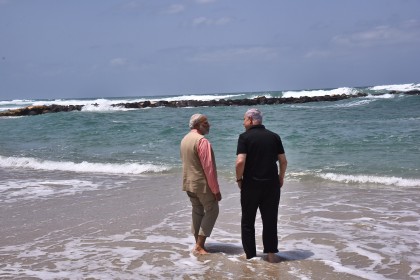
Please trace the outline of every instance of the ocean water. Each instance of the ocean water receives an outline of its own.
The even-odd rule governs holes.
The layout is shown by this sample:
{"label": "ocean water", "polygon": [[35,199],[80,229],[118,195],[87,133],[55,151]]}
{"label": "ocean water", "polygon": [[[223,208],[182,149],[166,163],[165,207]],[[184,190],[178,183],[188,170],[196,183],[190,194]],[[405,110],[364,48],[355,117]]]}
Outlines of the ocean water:
{"label": "ocean water", "polygon": [[[111,104],[144,100],[163,100],[251,98],[258,96],[305,96],[336,94],[353,94],[358,91],[371,93],[368,97],[350,99],[334,102],[316,102],[312,103],[256,106],[263,111],[265,126],[281,135],[289,162],[288,177],[293,180],[320,180],[345,182],[349,184],[365,184],[394,185],[400,187],[420,187],[420,181],[420,97],[400,94],[386,94],[390,89],[406,90],[420,88],[419,84],[412,85],[394,85],[355,89],[345,88],[326,90],[246,93],[205,95],[171,96],[117,99],[45,100],[23,100],[1,101],[1,110],[39,104],[81,104],[86,105],[81,112],[74,112],[0,119],[0,167],[7,168],[122,174],[176,173],[180,171],[179,141],[188,130],[188,120],[191,115],[198,112],[208,115],[212,127],[208,137],[214,146],[219,172],[228,178],[232,177],[238,135],[243,132],[242,119],[247,107],[154,108],[129,110],[111,107]],[[94,103],[100,104],[95,108]]]}
{"label": "ocean water", "polygon": [[[405,91],[420,88],[420,84],[409,84],[354,88],[320,89],[298,91],[258,92],[141,97],[44,100],[0,100],[0,111],[41,104],[85,105],[82,111],[66,112],[33,116],[0,118],[0,278],[77,279],[214,279],[251,279],[258,277],[275,279],[420,279],[420,214],[419,210],[420,166],[420,95],[391,94],[392,90]],[[234,169],[237,137],[243,130],[243,115],[248,107],[152,108],[140,109],[113,108],[111,104],[149,100],[202,100],[265,97],[290,97],[344,94],[352,95],[362,91],[370,95],[338,101],[256,106],[264,113],[264,125],[281,136],[289,163],[281,201],[279,221],[280,255],[288,261],[277,265],[261,261],[264,256],[248,262],[241,259],[239,194],[234,183]],[[179,157],[179,142],[188,131],[189,117],[195,113],[207,114],[211,125],[209,139],[213,146],[222,187],[221,213],[208,247],[216,255],[198,259],[190,253],[189,209],[180,184],[181,163]],[[257,233],[263,230],[257,223]]]}

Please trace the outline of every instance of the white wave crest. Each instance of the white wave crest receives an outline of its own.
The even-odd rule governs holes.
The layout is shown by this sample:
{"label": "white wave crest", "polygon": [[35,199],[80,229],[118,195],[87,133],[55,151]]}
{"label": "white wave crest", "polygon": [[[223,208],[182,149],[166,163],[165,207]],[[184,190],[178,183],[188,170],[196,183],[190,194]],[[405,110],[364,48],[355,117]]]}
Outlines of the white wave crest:
{"label": "white wave crest", "polygon": [[[125,98],[117,99],[113,98],[107,99],[103,98],[93,99],[65,99],[45,100],[41,100],[28,103],[26,105],[40,106],[59,105],[63,106],[76,105],[83,105],[82,111],[93,111],[97,112],[116,111],[122,111],[133,110],[118,106],[111,106],[117,104],[132,103],[148,101],[154,102],[161,101],[165,101],[172,102],[170,101],[191,100],[204,101],[225,99],[229,99],[242,96],[244,94],[228,94],[224,95],[212,94],[207,95],[184,95],[168,97],[162,96],[151,97],[133,98]],[[12,108],[15,109],[23,106],[17,106]]]}
{"label": "white wave crest", "polygon": [[145,164],[135,163],[115,164],[111,163],[93,163],[84,161],[80,163],[42,160],[24,157],[8,157],[0,156],[0,167],[13,168],[26,168],[38,170],[55,171],[65,171],[85,173],[96,173],[119,174],[132,174],[134,175],[148,173],[157,173],[169,170],[170,168],[166,166],[153,164],[149,163]]}
{"label": "white wave crest", "polygon": [[318,96],[322,96],[331,95],[329,96],[336,95],[343,95],[341,94],[349,95],[353,95],[357,94],[357,90],[353,88],[346,87],[343,87],[334,89],[326,90],[314,90],[294,91],[287,91],[282,94],[282,97],[287,98],[291,97],[298,98],[306,96],[311,97]]}
{"label": "white wave crest", "polygon": [[111,105],[116,104],[115,101],[111,100],[103,99],[99,99],[101,100],[96,100],[95,103],[91,104],[86,104],[82,107],[82,111],[97,112],[116,111],[126,111],[131,110],[118,106],[113,106]]}
{"label": "white wave crest", "polygon": [[101,98],[97,99],[59,99],[44,101],[37,101],[32,104],[32,105],[37,106],[41,106],[46,105],[44,106],[53,105],[60,105],[64,106],[75,105],[82,105],[86,107],[92,106],[93,107],[100,107],[104,108],[113,104],[132,102],[140,102],[146,100],[144,99],[110,99]]}
{"label": "white wave crest", "polygon": [[274,94],[268,93],[261,93],[257,94],[254,94],[251,96],[247,98],[252,99],[258,98],[263,96],[267,98],[272,98],[276,97],[272,95]]}
{"label": "white wave crest", "polygon": [[375,95],[371,95],[371,94],[366,97],[366,98],[373,99],[389,99],[396,98],[397,96],[397,95],[386,93],[388,94]]}
{"label": "white wave crest", "polygon": [[331,107],[344,108],[356,107],[360,106],[364,106],[372,102],[374,100],[356,100],[358,101],[353,101],[351,102],[333,105],[329,106]]}
{"label": "white wave crest", "polygon": [[230,99],[236,97],[242,96],[242,94],[234,94],[220,95],[210,94],[208,95],[184,95],[171,97],[161,98],[150,99],[150,101],[177,101],[186,100],[205,101],[215,100],[226,99]]}
{"label": "white wave crest", "polygon": [[338,182],[351,183],[368,183],[381,184],[391,186],[391,185],[401,187],[420,187],[420,180],[416,179],[407,179],[396,177],[375,176],[365,175],[346,175],[331,173],[327,173],[325,174],[319,174],[320,177],[324,179]]}
{"label": "white wave crest", "polygon": [[31,100],[7,100],[5,101],[0,101],[0,111],[4,111],[17,109],[20,108],[31,105],[35,101]]}
{"label": "white wave crest", "polygon": [[18,109],[23,107],[21,106],[10,106],[6,107],[0,107],[0,112],[11,110],[13,110]]}
{"label": "white wave crest", "polygon": [[15,105],[28,104],[32,104],[33,100],[20,100],[14,99],[16,100],[10,100],[0,101],[0,105]]}
{"label": "white wave crest", "polygon": [[375,86],[370,88],[370,90],[379,91],[384,91],[382,90],[391,91],[405,91],[416,90],[420,90],[420,84],[417,84],[413,83],[411,84],[403,84],[389,85]]}

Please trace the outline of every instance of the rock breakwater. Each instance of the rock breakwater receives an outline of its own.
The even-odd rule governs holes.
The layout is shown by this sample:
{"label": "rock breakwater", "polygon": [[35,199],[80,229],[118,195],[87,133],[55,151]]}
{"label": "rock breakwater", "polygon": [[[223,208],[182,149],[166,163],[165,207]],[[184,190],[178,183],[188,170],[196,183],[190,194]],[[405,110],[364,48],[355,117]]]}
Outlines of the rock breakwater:
{"label": "rock breakwater", "polygon": [[[204,101],[202,100],[191,100],[169,101],[162,100],[160,101],[151,101],[133,102],[113,104],[110,106],[132,109],[136,109],[152,107],[170,107],[174,108],[189,107],[197,107],[234,106],[246,106],[267,105],[290,104],[295,104],[313,102],[322,102],[329,101],[331,102],[346,99],[364,97],[369,94],[363,93],[358,93],[353,95],[331,95],[308,97],[309,96],[297,97],[290,97],[286,98],[280,97],[268,98],[264,96],[258,97],[251,99],[225,99]],[[0,117],[29,116],[50,113],[64,112],[77,111],[81,111],[84,105],[44,105],[32,106],[0,112]],[[404,92],[392,91],[387,94],[397,94],[420,95],[420,90],[414,90],[410,91]],[[99,104],[91,104],[95,106]]]}

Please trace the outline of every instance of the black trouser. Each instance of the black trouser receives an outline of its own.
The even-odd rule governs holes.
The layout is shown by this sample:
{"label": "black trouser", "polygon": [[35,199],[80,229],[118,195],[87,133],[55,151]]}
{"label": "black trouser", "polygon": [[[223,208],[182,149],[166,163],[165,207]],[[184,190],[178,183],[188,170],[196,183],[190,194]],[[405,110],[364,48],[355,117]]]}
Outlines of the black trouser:
{"label": "black trouser", "polygon": [[257,210],[259,207],[263,224],[263,230],[262,237],[264,249],[264,253],[278,253],[278,247],[277,225],[278,213],[278,209],[280,198],[280,187],[278,181],[265,181],[244,180],[242,185],[241,196],[242,215],[241,224],[242,243],[247,260],[256,256],[255,227],[255,222]]}

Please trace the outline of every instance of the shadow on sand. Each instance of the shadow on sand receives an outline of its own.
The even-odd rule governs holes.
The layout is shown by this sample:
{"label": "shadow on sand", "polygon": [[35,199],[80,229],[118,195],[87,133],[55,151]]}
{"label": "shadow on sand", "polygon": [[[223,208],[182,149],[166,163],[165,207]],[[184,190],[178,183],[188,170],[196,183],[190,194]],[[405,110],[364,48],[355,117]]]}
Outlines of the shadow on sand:
{"label": "shadow on sand", "polygon": [[275,258],[274,259],[270,261],[267,256],[268,255],[262,255],[261,258],[267,261],[276,263],[280,262],[284,262],[302,260],[307,259],[314,255],[314,253],[310,251],[306,250],[293,250],[289,251],[281,251],[275,254]]}
{"label": "shadow on sand", "polygon": [[[238,245],[229,244],[221,243],[207,243],[206,247],[209,253],[222,253],[228,255],[239,255],[244,254],[242,246]],[[281,251],[277,253],[276,252],[276,256],[277,262],[283,262],[301,260],[307,259],[313,256],[314,254],[313,252],[306,250],[291,250],[289,251]],[[267,254],[260,254],[256,257],[260,257],[265,260],[267,259]]]}
{"label": "shadow on sand", "polygon": [[209,253],[223,253],[227,255],[237,255],[243,253],[243,249],[242,246],[235,245],[231,244],[223,243],[209,243],[205,245]]}

